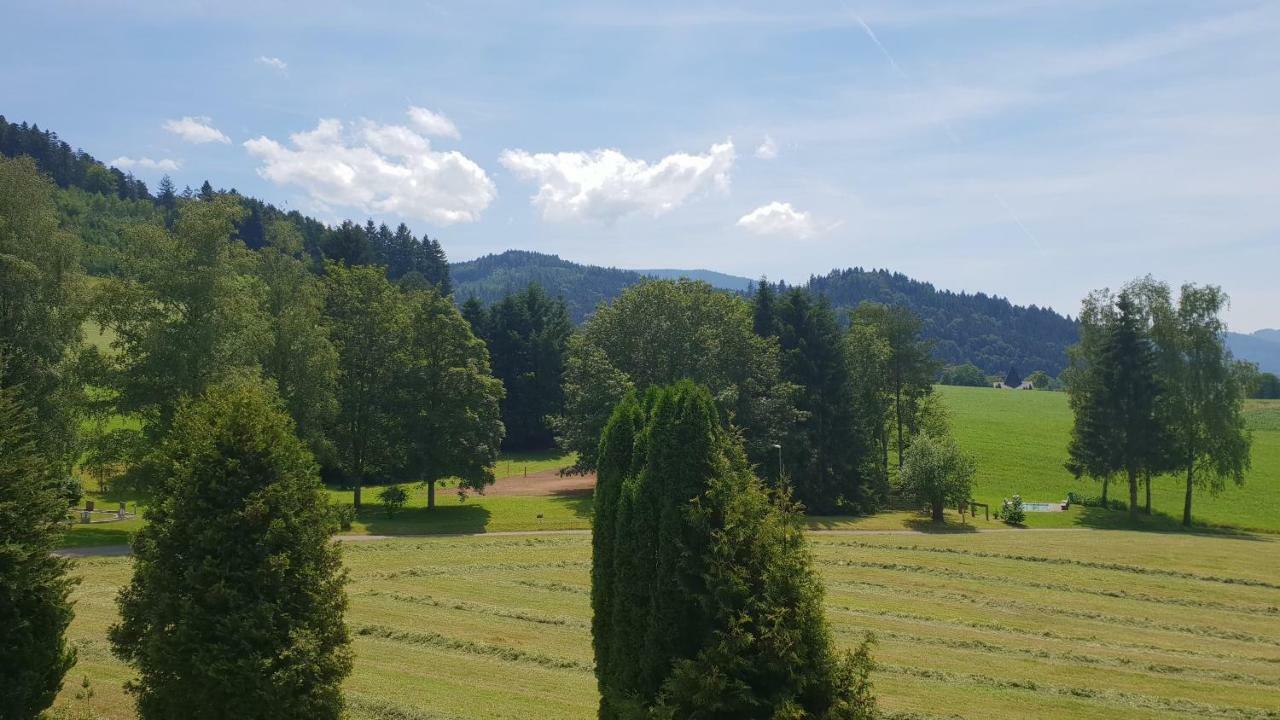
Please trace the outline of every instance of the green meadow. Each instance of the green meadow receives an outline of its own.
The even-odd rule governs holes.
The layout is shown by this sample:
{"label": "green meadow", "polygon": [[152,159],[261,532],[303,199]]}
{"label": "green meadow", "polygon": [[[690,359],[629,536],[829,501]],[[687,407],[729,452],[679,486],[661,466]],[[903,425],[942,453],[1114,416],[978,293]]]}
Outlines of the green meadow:
{"label": "green meadow", "polygon": [[[1052,530],[891,535],[812,534],[813,551],[826,584],[828,614],[839,643],[852,647],[869,630],[877,636],[875,682],[887,718],[1219,718],[1276,718],[1280,693],[1280,538],[1269,536]],[[351,574],[349,625],[354,638],[355,670],[344,686],[352,718],[395,720],[500,720],[538,718],[585,720],[595,717],[596,694],[590,641],[589,536],[551,533],[528,536],[407,538],[344,544],[344,557]],[[80,655],[59,703],[87,707],[101,719],[132,719],[131,702],[120,688],[131,672],[110,655],[105,632],[115,618],[114,597],[131,572],[128,557],[94,557],[77,560],[76,617],[69,634]],[[94,693],[87,701],[74,699],[86,677]]]}
{"label": "green meadow", "polygon": [[[1064,468],[1072,418],[1065,393],[942,386],[937,389],[949,410],[957,441],[977,459],[975,499],[997,508],[1002,499],[1018,493],[1027,501],[1062,501],[1070,490],[1088,496],[1100,496],[1101,484],[1088,480],[1076,480]],[[1253,434],[1252,467],[1242,486],[1230,484],[1217,496],[1197,489],[1193,501],[1193,518],[1197,524],[1274,532],[1280,532],[1280,401],[1251,401],[1246,404],[1246,421]],[[1175,526],[1181,521],[1185,484],[1181,477],[1157,477],[1152,488],[1154,517],[1144,524],[1156,526]],[[1073,526],[1113,527],[1127,523],[1123,514],[1092,508],[1078,508],[1066,513],[1028,513],[1029,527]],[[1113,482],[1109,497],[1127,501],[1127,488]]]}

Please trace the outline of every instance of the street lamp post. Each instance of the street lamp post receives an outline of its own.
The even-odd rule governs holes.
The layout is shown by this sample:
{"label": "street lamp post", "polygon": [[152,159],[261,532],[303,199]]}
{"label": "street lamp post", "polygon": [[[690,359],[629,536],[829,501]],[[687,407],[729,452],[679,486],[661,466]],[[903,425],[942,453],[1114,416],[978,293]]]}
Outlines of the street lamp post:
{"label": "street lamp post", "polygon": [[778,451],[778,463],[779,473],[778,477],[780,481],[782,479],[783,471],[782,445],[778,443],[775,443],[771,446]]}

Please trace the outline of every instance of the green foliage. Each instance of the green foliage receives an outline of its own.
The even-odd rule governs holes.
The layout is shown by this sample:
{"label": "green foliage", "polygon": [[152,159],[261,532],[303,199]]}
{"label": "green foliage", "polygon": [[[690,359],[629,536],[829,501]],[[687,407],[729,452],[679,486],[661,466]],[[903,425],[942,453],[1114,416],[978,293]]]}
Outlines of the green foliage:
{"label": "green foliage", "polygon": [[950,435],[922,434],[914,438],[905,455],[905,461],[897,481],[897,488],[902,495],[929,509],[933,521],[943,521],[945,507],[955,507],[971,499],[976,466],[972,457],[961,451]]}
{"label": "green foliage", "polygon": [[350,531],[357,516],[357,512],[355,506],[344,504],[336,504],[331,506],[332,508],[334,519],[340,530],[344,531]]}
{"label": "green foliage", "polygon": [[72,608],[68,598],[74,583],[68,576],[70,562],[51,554],[61,533],[60,522],[65,518],[67,505],[59,486],[59,466],[41,450],[40,424],[31,410],[21,405],[16,389],[0,389],[0,717],[27,720],[34,719],[54,701],[66,673],[75,662],[75,653],[66,643],[65,632],[72,618]]}
{"label": "green foliage", "polygon": [[330,541],[332,516],[321,491],[313,458],[293,432],[293,424],[267,386],[249,381],[214,385],[199,398],[182,404],[162,448],[160,497],[148,512],[149,523],[134,537],[134,578],[119,596],[120,620],[109,632],[113,653],[133,666],[138,676],[128,684],[142,718],[340,718],[343,706],[341,680],[352,670],[348,632],[343,621],[346,576],[337,547]]}
{"label": "green foliage", "polygon": [[863,470],[874,484],[878,502],[883,503],[890,495],[889,454],[890,446],[889,419],[893,410],[894,396],[890,382],[889,365],[893,352],[889,342],[874,324],[854,322],[845,337],[844,348],[852,382],[852,411],[858,426],[857,435],[869,439],[870,454],[863,459]]}
{"label": "green foliage", "polygon": [[763,465],[773,444],[781,439],[793,424],[795,387],[781,380],[777,344],[753,333],[751,307],[745,300],[717,291],[702,282],[654,280],[628,289],[613,304],[599,308],[571,343],[565,384],[566,411],[557,428],[564,448],[578,453],[580,469],[594,469],[599,437],[613,408],[631,386],[640,390],[689,378],[710,388],[722,417],[742,430],[750,459]]}
{"label": "green foliage", "polygon": [[40,175],[31,159],[10,160],[0,156],[0,388],[18,388],[18,401],[33,411],[41,440],[52,458],[68,462],[73,452],[74,434],[71,408],[78,389],[70,368],[71,349],[81,341],[83,279],[78,270],[76,238],[59,228],[53,197],[54,185]]}
{"label": "green foliage", "polygon": [[1280,377],[1273,373],[1263,372],[1258,375],[1253,386],[1253,390],[1249,397],[1256,399],[1280,399]]}
{"label": "green foliage", "polygon": [[1067,466],[1074,475],[1105,479],[1118,473],[1128,477],[1130,516],[1136,516],[1138,508],[1137,498],[1139,479],[1149,474],[1162,472],[1169,464],[1169,436],[1157,413],[1161,390],[1154,344],[1148,326],[1150,314],[1139,302],[1144,296],[1126,290],[1114,299],[1104,290],[1087,297],[1081,317],[1083,341],[1073,351],[1068,387],[1075,416]]}
{"label": "green foliage", "polygon": [[999,512],[998,515],[1006,524],[1021,526],[1025,521],[1026,517],[1023,500],[1020,495],[1015,494],[1012,498],[1005,499]]}
{"label": "green foliage", "polygon": [[232,237],[234,226],[242,214],[240,206],[229,197],[183,205],[173,233],[155,226],[134,226],[119,276],[104,283],[95,302],[96,320],[114,333],[107,381],[116,394],[117,412],[138,415],[144,420],[144,432],[154,441],[165,434],[182,399],[200,395],[211,385],[258,366],[261,349],[270,345],[270,326],[264,310],[264,284],[253,275],[255,256]]}
{"label": "green foliage", "polygon": [[[378,498],[389,518],[394,517],[397,512],[403,508],[408,499],[408,495],[404,488],[398,484],[384,487],[378,494]],[[343,529],[350,530],[350,523],[349,521]]]}
{"label": "green foliage", "polygon": [[[805,290],[793,289],[776,299],[764,283],[755,299],[755,326],[758,334],[763,326],[780,343],[782,378],[800,388],[796,399],[801,418],[782,442],[786,470],[798,500],[812,513],[856,512],[870,512],[876,508],[875,485],[867,460],[875,454],[877,432],[855,416],[854,385],[836,317],[824,298],[813,299]],[[777,463],[766,463],[769,475],[776,477]]]}
{"label": "green foliage", "polygon": [[1040,390],[1045,390],[1050,389],[1053,381],[1045,371],[1041,370],[1036,370],[1029,375],[1026,379],[1032,383],[1033,388]]}
{"label": "green foliage", "polygon": [[429,489],[429,506],[434,506],[435,482],[448,477],[458,478],[460,488],[480,490],[494,481],[493,469],[504,432],[499,408],[503,395],[502,383],[491,375],[484,343],[473,335],[470,327],[451,300],[431,288],[403,296],[409,317],[408,336],[403,338],[404,366],[390,386],[379,391],[398,395],[394,431],[400,435],[405,457],[395,471],[403,477],[425,481]]}
{"label": "green foliage", "polygon": [[987,387],[988,383],[985,373],[979,368],[971,363],[965,363],[944,368],[941,375],[940,384],[954,386]]}
{"label": "green foliage", "polygon": [[[859,306],[852,315],[852,325],[869,329],[883,340],[888,349],[888,354],[879,370],[885,373],[883,377],[872,381],[892,397],[892,410],[899,469],[903,467],[905,448],[917,430],[915,422],[919,405],[931,391],[934,378],[938,371],[938,363],[932,359],[932,343],[922,337],[922,320],[905,306],[887,306],[868,302]],[[863,369],[855,368],[855,374]]]}
{"label": "green foliage", "polygon": [[602,718],[864,718],[875,711],[868,680],[870,664],[865,647],[856,655],[836,653],[822,610],[823,594],[801,528],[799,511],[784,494],[775,498],[749,470],[740,444],[721,427],[710,392],[686,381],[670,387],[650,389],[642,402],[632,392],[617,406],[600,445],[601,498],[593,531],[593,626]]}
{"label": "green foliage", "polygon": [[355,507],[361,507],[360,488],[371,476],[393,473],[404,465],[397,417],[399,399],[394,389],[407,364],[405,340],[410,334],[410,311],[399,292],[377,267],[349,267],[331,262],[326,268],[327,288],[325,314],[338,358],[338,413],[329,435],[335,446],[339,467],[356,486]]}
{"label": "green foliage", "polygon": [[502,406],[502,420],[506,430],[503,448],[518,450],[547,449],[555,444],[549,418],[564,414],[563,378],[569,339],[573,330],[564,300],[551,298],[536,284],[531,284],[525,290],[508,295],[487,311],[472,297],[462,309],[475,332],[487,345],[495,376],[501,380],[506,391]]}
{"label": "green foliage", "polygon": [[564,298],[572,322],[581,323],[600,305],[614,300],[628,288],[643,281],[643,276],[633,271],[584,265],[562,260],[558,256],[526,251],[513,250],[495,255],[490,255],[453,265],[451,271],[458,298],[475,298],[485,306],[499,302],[515,288],[523,288],[535,283],[541,287],[552,297]]}
{"label": "green foliage", "polygon": [[268,244],[257,252],[258,258],[256,273],[264,287],[269,340],[262,354],[262,365],[265,376],[277,382],[278,391],[297,427],[298,433],[323,461],[332,456],[332,448],[324,432],[336,415],[337,354],[323,320],[325,285],[309,272],[303,252],[301,235],[293,225],[284,221],[276,221],[267,231]]}

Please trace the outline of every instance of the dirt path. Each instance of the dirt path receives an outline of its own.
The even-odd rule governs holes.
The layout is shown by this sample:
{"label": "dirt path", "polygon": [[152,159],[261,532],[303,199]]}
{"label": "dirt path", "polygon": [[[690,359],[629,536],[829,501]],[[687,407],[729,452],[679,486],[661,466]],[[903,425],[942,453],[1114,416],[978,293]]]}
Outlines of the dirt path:
{"label": "dirt path", "polygon": [[492,485],[485,488],[485,496],[537,496],[586,494],[594,489],[596,479],[595,474],[563,476],[559,475],[557,470],[552,469],[532,473],[527,476],[516,476],[499,479]]}

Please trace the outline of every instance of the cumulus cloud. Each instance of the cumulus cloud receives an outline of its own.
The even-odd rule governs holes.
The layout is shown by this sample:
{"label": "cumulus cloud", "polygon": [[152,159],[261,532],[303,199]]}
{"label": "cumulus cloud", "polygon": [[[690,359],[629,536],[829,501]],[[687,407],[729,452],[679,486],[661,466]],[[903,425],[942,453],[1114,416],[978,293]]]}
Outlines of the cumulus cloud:
{"label": "cumulus cloud", "polygon": [[529,153],[523,150],[505,150],[499,160],[520,179],[537,183],[538,189],[532,200],[544,219],[556,221],[584,220],[608,223],[637,212],[658,216],[680,206],[691,197],[712,188],[727,189],[730,171],[736,157],[732,140],[713,145],[705,154],[673,153],[653,163],[631,158],[616,150],[596,150],[592,152]]}
{"label": "cumulus cloud", "polygon": [[775,159],[778,155],[778,146],[771,136],[766,135],[762,143],[755,150],[755,157],[764,160],[770,160]]}
{"label": "cumulus cloud", "polygon": [[761,235],[785,235],[800,238],[808,237],[814,233],[814,224],[809,213],[798,211],[788,202],[775,201],[753,210],[740,218],[736,224],[750,232]]}
{"label": "cumulus cloud", "polygon": [[166,158],[162,158],[159,160],[153,160],[148,157],[133,158],[123,155],[110,162],[109,165],[113,165],[123,170],[130,170],[137,168],[144,170],[163,170],[166,172],[172,172],[178,169],[179,161]]}
{"label": "cumulus cloud", "polygon": [[389,213],[424,220],[440,225],[475,221],[496,196],[495,186],[482,168],[458,151],[435,151],[426,137],[405,125],[385,125],[366,120],[347,125],[336,119],[321,119],[314,130],[289,135],[290,147],[263,136],[244,142],[245,148],[263,163],[257,173],[274,184],[299,186],[322,208],[340,206],[357,208],[366,213]]}
{"label": "cumulus cloud", "polygon": [[257,63],[264,65],[282,73],[286,72],[288,67],[287,63],[283,60],[277,57],[265,56],[259,56],[256,60]]}
{"label": "cumulus cloud", "polygon": [[229,144],[231,139],[213,126],[210,118],[185,116],[179,120],[168,120],[161,126],[167,131],[177,135],[187,142],[198,144],[213,142]]}
{"label": "cumulus cloud", "polygon": [[431,136],[446,137],[457,139],[461,137],[459,131],[451,120],[444,115],[419,106],[411,106],[408,111],[411,121],[423,134]]}

